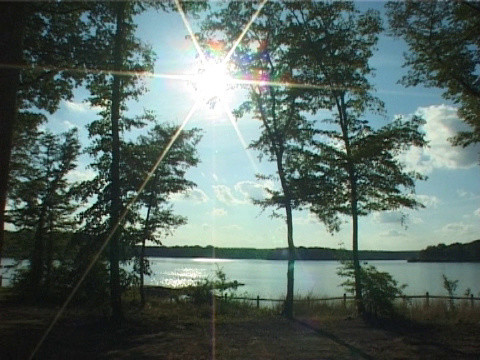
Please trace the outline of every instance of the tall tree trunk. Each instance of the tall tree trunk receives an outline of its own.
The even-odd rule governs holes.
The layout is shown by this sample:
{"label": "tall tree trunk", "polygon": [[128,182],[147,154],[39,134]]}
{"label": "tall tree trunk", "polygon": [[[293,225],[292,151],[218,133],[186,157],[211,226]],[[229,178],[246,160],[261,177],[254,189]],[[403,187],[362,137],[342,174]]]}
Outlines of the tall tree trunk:
{"label": "tall tree trunk", "polygon": [[140,256],[140,285],[139,289],[141,301],[141,308],[145,307],[146,302],[146,298],[144,286],[144,278],[145,266],[144,262],[145,256],[145,252],[146,242],[144,238],[142,241]]}
{"label": "tall tree trunk", "polygon": [[[17,95],[20,79],[20,69],[13,67],[22,65],[23,35],[27,16],[24,11],[24,4],[21,2],[0,2],[0,116],[0,126],[2,134],[0,141],[0,266],[3,253],[5,214],[10,161],[13,133],[17,111]],[[2,279],[0,273],[0,287],[2,284]]]}
{"label": "tall tree trunk", "polygon": [[283,166],[283,151],[278,151],[276,156],[277,158],[277,167],[280,180],[285,199],[285,205],[287,229],[288,257],[287,280],[287,291],[284,309],[283,312],[285,317],[289,319],[293,319],[294,307],[293,303],[294,295],[294,278],[295,256],[295,248],[293,240],[293,222],[291,200],[290,192],[288,186],[289,186],[286,179]]}
{"label": "tall tree trunk", "polygon": [[32,293],[35,299],[39,301],[40,293],[41,281],[43,277],[44,271],[44,259],[45,247],[44,230],[45,224],[46,210],[44,206],[42,209],[34,236],[34,244],[32,256],[31,260],[30,279],[30,284]]}
{"label": "tall tree trunk", "polygon": [[287,282],[287,292],[285,304],[284,315],[289,319],[293,319],[293,312],[294,308],[293,304],[294,294],[294,278],[295,256],[295,247],[293,241],[293,224],[292,211],[290,201],[286,204],[287,226],[288,252],[288,259]]}
{"label": "tall tree trunk", "polygon": [[355,298],[357,311],[360,315],[364,312],[364,308],[362,292],[361,271],[358,253],[358,205],[357,182],[355,171],[355,166],[352,159],[352,151],[349,138],[348,117],[343,93],[340,95],[335,96],[336,103],[339,114],[340,121],[343,139],[345,146],[347,161],[347,169],[350,186],[350,202],[352,221],[352,257],[354,267],[355,289]]}
{"label": "tall tree trunk", "polygon": [[51,215],[49,221],[49,226],[48,235],[46,239],[45,263],[45,276],[44,287],[46,292],[48,293],[50,289],[51,282],[51,278],[53,263],[53,228],[54,230],[53,224],[53,220]]}
{"label": "tall tree trunk", "polygon": [[39,300],[41,283],[44,278],[45,268],[45,228],[47,221],[47,213],[50,209],[50,195],[55,191],[56,185],[55,179],[50,185],[49,181],[51,174],[51,144],[49,144],[46,149],[46,172],[45,177],[47,180],[45,186],[47,186],[46,192],[42,199],[39,217],[36,230],[33,241],[34,246],[31,261],[30,286],[35,299]]}
{"label": "tall tree trunk", "polygon": [[144,287],[145,260],[145,253],[146,239],[148,235],[149,231],[149,222],[152,204],[150,203],[147,210],[146,221],[145,219],[144,235],[142,241],[140,256],[139,263],[140,261],[140,269],[139,267],[140,275],[140,288],[139,288],[141,300],[141,307],[144,307],[146,303],[146,299]]}
{"label": "tall tree trunk", "polygon": [[[278,138],[278,130],[276,124],[276,98],[274,89],[270,86],[270,91],[272,99],[272,125],[273,129],[270,127],[263,109],[260,96],[255,97],[261,114],[261,118],[266,130],[271,143],[271,151],[275,154],[277,169],[281,184],[284,197],[284,204],[286,213],[287,231],[288,253],[287,286],[287,293],[283,311],[283,315],[290,319],[293,319],[294,307],[293,303],[294,291],[294,271],[296,254],[293,239],[293,229],[292,206],[291,202],[292,198],[283,165],[283,158],[285,146]],[[270,60],[270,64],[273,74],[273,65]]]}
{"label": "tall tree trunk", "polygon": [[[113,76],[111,112],[112,142],[111,184],[111,205],[110,222],[111,232],[116,227],[120,219],[121,204],[120,181],[119,169],[120,165],[120,150],[119,127],[121,95],[121,79],[117,72]],[[113,322],[120,323],[123,319],[123,314],[121,302],[120,276],[119,265],[119,244],[120,232],[118,227],[112,236],[109,246],[110,270],[110,296],[112,312],[111,316]],[[122,69],[123,59],[122,45],[125,40],[125,25],[124,20],[126,4],[124,1],[116,3],[116,31],[114,45],[114,70],[119,71]]]}
{"label": "tall tree trunk", "polygon": [[[358,216],[357,201],[352,199],[352,255],[354,268],[355,288],[355,300],[358,314],[364,313],[364,308],[362,292],[363,291],[362,287],[361,270],[359,259],[358,250]],[[355,200],[356,198],[356,182],[352,187],[352,194],[355,194]]]}

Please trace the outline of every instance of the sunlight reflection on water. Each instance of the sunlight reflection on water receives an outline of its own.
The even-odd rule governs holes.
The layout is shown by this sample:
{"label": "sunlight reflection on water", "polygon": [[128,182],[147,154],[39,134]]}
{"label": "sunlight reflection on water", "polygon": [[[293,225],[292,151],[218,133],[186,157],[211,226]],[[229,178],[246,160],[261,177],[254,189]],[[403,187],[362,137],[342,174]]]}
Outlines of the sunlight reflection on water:
{"label": "sunlight reflection on water", "polygon": [[173,271],[159,271],[155,272],[157,276],[150,277],[149,282],[153,285],[175,288],[180,288],[182,287],[195,285],[198,281],[208,276],[209,272],[203,269],[194,268],[188,267],[178,268]]}
{"label": "sunlight reflection on water", "polygon": [[146,284],[160,286],[175,288],[179,288],[187,286],[191,286],[206,278],[213,279],[216,270],[224,267],[219,265],[227,264],[232,264],[237,260],[231,259],[203,258],[190,258],[186,259],[178,258],[175,259],[165,258],[163,259],[150,259],[151,263],[152,276],[146,277]]}
{"label": "sunlight reflection on water", "polygon": [[227,259],[209,258],[195,258],[191,260],[195,262],[213,263],[218,263],[231,262],[235,260],[231,259]]}

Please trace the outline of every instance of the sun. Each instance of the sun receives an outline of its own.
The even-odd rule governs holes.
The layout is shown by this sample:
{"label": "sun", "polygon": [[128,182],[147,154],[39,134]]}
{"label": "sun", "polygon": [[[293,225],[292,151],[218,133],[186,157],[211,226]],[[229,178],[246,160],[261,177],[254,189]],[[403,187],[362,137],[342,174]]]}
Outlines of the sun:
{"label": "sun", "polygon": [[209,62],[204,64],[200,65],[193,78],[193,86],[195,90],[195,96],[197,101],[211,108],[215,108],[218,102],[225,101],[231,81],[226,65],[222,63],[213,62]]}

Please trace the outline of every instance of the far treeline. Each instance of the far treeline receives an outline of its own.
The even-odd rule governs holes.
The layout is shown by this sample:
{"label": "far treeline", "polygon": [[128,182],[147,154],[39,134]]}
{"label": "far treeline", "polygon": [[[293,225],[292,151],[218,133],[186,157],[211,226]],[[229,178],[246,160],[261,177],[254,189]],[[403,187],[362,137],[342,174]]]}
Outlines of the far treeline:
{"label": "far treeline", "polygon": [[427,262],[480,262],[480,239],[466,244],[455,243],[450,245],[441,244],[434,246],[430,246],[418,253],[418,258],[410,260],[412,261]]}
{"label": "far treeline", "polygon": [[[208,258],[241,259],[278,260],[288,260],[288,248],[265,249],[247,248],[219,248],[212,246],[196,246],[175,246],[171,247],[161,246],[145,246],[145,257],[152,257],[195,258],[197,257]],[[27,252],[31,245],[32,234],[25,232],[15,232],[5,231],[5,236],[4,257],[19,259],[28,259],[30,254]],[[335,249],[319,247],[298,247],[296,250],[296,260],[336,260],[351,259],[351,251],[342,249]],[[417,260],[420,256],[420,251],[359,251],[359,256],[360,260]],[[61,256],[62,249],[68,249],[72,243],[75,243],[77,238],[86,236],[79,233],[56,233],[54,242],[57,246],[53,249],[53,253],[57,256]],[[138,246],[135,252],[140,252],[142,247]]]}
{"label": "far treeline", "polygon": [[[480,262],[480,239],[467,243],[455,243],[450,245],[440,244],[431,246],[419,251],[374,251],[367,250],[359,251],[359,259],[363,261],[380,260],[407,260],[411,262]],[[171,247],[161,246],[145,246],[145,257],[199,258],[248,259],[271,260],[288,260],[288,248],[265,249],[247,248],[218,248],[210,245],[206,246],[193,245],[195,246],[175,246]],[[4,258],[29,259],[29,254],[27,250],[31,244],[31,234],[27,232],[15,232],[5,231]],[[352,255],[350,250],[318,247],[297,247],[295,256],[297,260],[338,260],[351,259]],[[77,238],[86,236],[79,233],[56,233],[54,242],[57,246],[53,249],[53,253],[59,256],[63,249],[67,249]],[[141,252],[141,247],[137,246],[133,252]]]}
{"label": "far treeline", "polygon": [[[239,259],[283,260],[288,260],[288,248],[265,249],[245,248],[218,248],[211,246],[202,247],[200,246],[190,246],[158,247],[152,246],[145,249],[146,256],[151,257],[164,257],[187,258],[199,257],[210,258]],[[351,259],[351,251],[346,250],[315,247],[298,247],[296,250],[296,260],[336,260]],[[419,251],[359,251],[359,258],[362,260],[406,260],[418,258]]]}

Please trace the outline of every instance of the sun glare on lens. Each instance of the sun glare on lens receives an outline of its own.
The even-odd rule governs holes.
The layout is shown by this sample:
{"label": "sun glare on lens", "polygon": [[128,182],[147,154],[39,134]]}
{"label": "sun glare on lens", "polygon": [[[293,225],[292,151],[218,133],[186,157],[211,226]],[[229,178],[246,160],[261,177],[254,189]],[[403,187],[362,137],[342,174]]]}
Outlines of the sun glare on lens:
{"label": "sun glare on lens", "polygon": [[230,76],[229,76],[225,65],[221,63],[207,63],[199,68],[195,77],[194,80],[195,95],[198,101],[211,108],[216,108],[218,103],[226,97],[228,86],[231,81]]}

